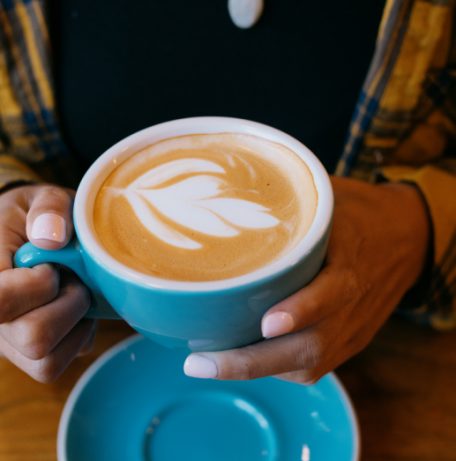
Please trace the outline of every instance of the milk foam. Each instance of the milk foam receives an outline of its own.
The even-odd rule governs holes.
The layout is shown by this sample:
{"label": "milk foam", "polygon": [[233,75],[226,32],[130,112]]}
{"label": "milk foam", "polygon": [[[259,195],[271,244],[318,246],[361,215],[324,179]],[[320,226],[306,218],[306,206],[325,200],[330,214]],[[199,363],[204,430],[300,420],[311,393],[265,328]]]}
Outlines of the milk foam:
{"label": "milk foam", "polygon": [[[223,190],[229,190],[229,182],[222,176],[227,173],[222,166],[214,162],[193,158],[188,158],[169,162],[151,169],[130,184],[124,190],[110,189],[115,194],[122,194],[129,202],[137,217],[146,229],[162,241],[179,248],[194,250],[202,247],[201,243],[182,234],[174,229],[163,220],[162,216],[185,227],[211,236],[224,238],[238,236],[242,228],[255,229],[262,229],[276,226],[281,222],[269,213],[270,210],[257,203],[241,199],[221,197]],[[248,165],[249,173],[255,177],[254,170]],[[227,162],[232,162],[231,154],[226,154]],[[206,174],[215,173],[221,174],[222,178]],[[177,181],[167,186],[162,185],[171,180]],[[179,179],[186,175],[186,179]],[[149,206],[145,206],[144,200]]]}
{"label": "milk foam", "polygon": [[94,211],[94,224],[101,242],[111,254],[125,264],[142,272],[161,277],[180,280],[215,280],[241,275],[276,259],[293,248],[310,227],[316,210],[317,196],[311,173],[303,161],[285,146],[258,137],[233,133],[218,133],[176,137],[152,144],[129,158],[110,174],[97,194]]}

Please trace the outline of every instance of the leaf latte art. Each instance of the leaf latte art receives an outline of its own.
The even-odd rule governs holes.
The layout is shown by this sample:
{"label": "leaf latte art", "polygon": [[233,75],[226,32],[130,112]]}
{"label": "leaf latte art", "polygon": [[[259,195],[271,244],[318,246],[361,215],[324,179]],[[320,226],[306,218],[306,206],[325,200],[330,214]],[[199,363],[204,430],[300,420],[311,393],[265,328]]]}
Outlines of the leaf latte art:
{"label": "leaf latte art", "polygon": [[181,136],[161,141],[138,152],[116,167],[103,184],[96,197],[94,211],[94,225],[98,238],[109,253],[122,263],[140,272],[168,279],[200,281],[224,279],[248,273],[273,261],[294,247],[310,226],[315,212],[317,197],[311,174],[302,160],[284,146],[252,136],[228,133]]}
{"label": "leaf latte art", "polygon": [[[188,158],[169,162],[152,169],[136,180],[120,193],[126,197],[142,224],[159,239],[176,247],[188,249],[200,249],[203,245],[167,225],[161,216],[192,230],[216,237],[233,237],[239,235],[241,228],[256,229],[269,228],[278,225],[279,221],[268,213],[268,209],[256,203],[241,199],[220,197],[221,192],[227,188],[225,181],[218,177],[209,175],[209,173],[225,174],[224,168],[214,162],[195,158]],[[173,179],[178,181],[161,188],[163,183]],[[181,180],[178,178],[194,174]]]}

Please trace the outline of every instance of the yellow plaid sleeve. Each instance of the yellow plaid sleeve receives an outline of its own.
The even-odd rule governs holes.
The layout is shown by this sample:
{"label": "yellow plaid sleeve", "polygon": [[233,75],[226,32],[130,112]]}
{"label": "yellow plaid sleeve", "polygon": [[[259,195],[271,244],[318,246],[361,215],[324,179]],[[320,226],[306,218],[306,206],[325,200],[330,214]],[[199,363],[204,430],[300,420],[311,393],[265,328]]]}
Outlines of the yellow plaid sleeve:
{"label": "yellow plaid sleeve", "polygon": [[454,149],[456,142],[456,51],[456,1],[401,0],[387,0],[373,59],[352,120],[346,145],[336,173],[373,182],[384,179],[392,181],[406,181],[414,183],[421,191],[427,203],[433,226],[433,266],[429,264],[422,278],[403,300],[399,310],[420,322],[427,323],[439,329],[456,328],[455,274],[456,270],[456,172]]}
{"label": "yellow plaid sleeve", "polygon": [[5,188],[16,183],[29,182],[36,182],[40,181],[40,177],[25,164],[11,156],[3,153],[0,157],[0,191]]}
{"label": "yellow plaid sleeve", "polygon": [[0,190],[11,184],[26,181],[37,181],[39,177],[68,186],[75,186],[80,176],[80,169],[68,150],[62,138],[55,108],[55,98],[53,93],[49,36],[45,10],[46,2],[38,0],[26,1],[0,1]]}
{"label": "yellow plaid sleeve", "polygon": [[[456,327],[456,300],[455,293],[456,271],[456,176],[439,168],[432,166],[426,166],[416,169],[400,166],[390,166],[382,169],[382,175],[389,181],[404,181],[414,183],[421,191],[427,203],[433,226],[433,266],[430,283],[427,295],[423,301],[422,311],[428,314],[427,320],[437,329],[447,329]],[[413,314],[420,316],[420,307]]]}

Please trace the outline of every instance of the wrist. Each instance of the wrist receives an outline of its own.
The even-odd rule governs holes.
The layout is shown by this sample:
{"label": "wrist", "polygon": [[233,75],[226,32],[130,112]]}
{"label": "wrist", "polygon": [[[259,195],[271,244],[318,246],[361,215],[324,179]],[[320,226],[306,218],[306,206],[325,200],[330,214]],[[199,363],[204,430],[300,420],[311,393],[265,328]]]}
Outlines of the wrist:
{"label": "wrist", "polygon": [[18,180],[19,181],[14,181],[6,184],[2,187],[0,189],[0,194],[7,192],[13,189],[15,189],[24,186],[29,186],[37,184],[37,182],[36,181]]}
{"label": "wrist", "polygon": [[410,264],[411,286],[423,278],[424,274],[428,273],[432,263],[433,258],[432,219],[425,199],[418,187],[410,183],[391,183],[380,186],[389,189],[394,195],[392,199],[396,205],[398,214],[397,217],[403,224],[404,237],[403,244],[407,248],[409,256],[407,260]]}

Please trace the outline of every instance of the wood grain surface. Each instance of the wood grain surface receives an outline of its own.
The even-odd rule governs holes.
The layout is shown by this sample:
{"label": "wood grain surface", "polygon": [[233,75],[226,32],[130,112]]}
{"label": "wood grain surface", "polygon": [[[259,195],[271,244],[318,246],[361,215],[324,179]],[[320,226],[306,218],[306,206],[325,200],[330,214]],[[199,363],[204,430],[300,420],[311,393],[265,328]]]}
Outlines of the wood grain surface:
{"label": "wood grain surface", "polygon": [[[337,372],[352,398],[359,417],[362,441],[362,461],[456,461],[456,333],[437,333],[394,319],[387,324],[366,350],[340,368]],[[88,356],[78,359],[55,384],[47,385],[36,383],[3,359],[0,359],[0,461],[56,461],[56,434],[61,411],[68,394],[82,372],[106,349],[133,332],[121,322],[102,322],[93,353]]]}

